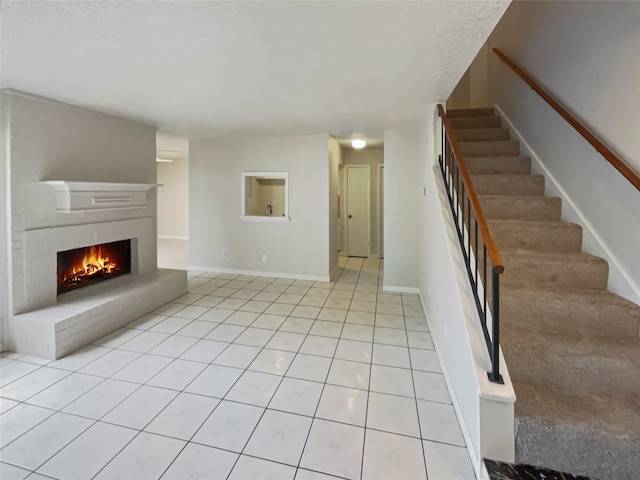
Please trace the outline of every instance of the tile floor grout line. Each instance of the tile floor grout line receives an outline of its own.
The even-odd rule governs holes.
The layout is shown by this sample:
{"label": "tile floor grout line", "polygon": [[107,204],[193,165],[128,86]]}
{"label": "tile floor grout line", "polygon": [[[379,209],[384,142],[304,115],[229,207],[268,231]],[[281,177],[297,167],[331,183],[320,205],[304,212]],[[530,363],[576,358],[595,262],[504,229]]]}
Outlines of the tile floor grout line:
{"label": "tile floor grout line", "polygon": [[[424,447],[424,442],[422,430],[422,426],[420,420],[420,414],[418,400],[418,394],[416,390],[415,381],[415,377],[413,371],[413,364],[409,350],[409,364],[411,368],[411,373],[412,385],[414,389],[416,414],[416,416],[418,423],[418,430],[420,438],[420,445],[422,453],[425,472],[425,478],[428,480],[429,476],[427,463],[426,454]],[[407,334],[407,345],[410,345],[408,333]],[[406,320],[405,325],[406,327]]]}
{"label": "tile floor grout line", "polygon": [[[371,360],[369,368],[369,377],[365,417],[363,437],[363,442],[361,463],[360,478],[363,479],[366,445],[367,430],[369,407],[369,403],[371,395],[371,384],[373,369],[373,362],[375,333],[375,329],[377,322],[377,318],[375,313],[374,316],[374,327],[373,332],[371,356]],[[380,282],[380,264],[379,262],[378,279],[378,287]],[[377,299],[376,301],[376,312],[377,310]]]}
{"label": "tile floor grout line", "polygon": [[[331,359],[320,394],[314,411],[309,430],[306,435],[301,454],[296,468],[299,469],[307,446],[308,441],[316,419],[319,407],[323,397],[326,386],[333,364],[339,343],[339,340],[338,340],[333,351],[333,355],[330,357]],[[341,330],[341,333],[344,328],[344,323]],[[332,292],[335,286],[331,288]]]}
{"label": "tile floor grout line", "polygon": [[109,464],[122,452],[142,433],[142,430],[137,430],[137,433],[117,451],[111,458],[111,459],[106,462],[91,478],[92,480],[98,476],[104,469],[108,467]]}

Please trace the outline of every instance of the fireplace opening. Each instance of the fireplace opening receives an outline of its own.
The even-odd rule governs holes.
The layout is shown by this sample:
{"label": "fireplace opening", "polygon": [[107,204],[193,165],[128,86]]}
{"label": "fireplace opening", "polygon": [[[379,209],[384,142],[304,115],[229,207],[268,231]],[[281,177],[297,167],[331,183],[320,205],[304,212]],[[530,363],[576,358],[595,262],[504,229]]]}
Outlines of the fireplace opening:
{"label": "fireplace opening", "polygon": [[58,295],[120,276],[131,272],[131,239],[63,251],[57,253],[57,291]]}

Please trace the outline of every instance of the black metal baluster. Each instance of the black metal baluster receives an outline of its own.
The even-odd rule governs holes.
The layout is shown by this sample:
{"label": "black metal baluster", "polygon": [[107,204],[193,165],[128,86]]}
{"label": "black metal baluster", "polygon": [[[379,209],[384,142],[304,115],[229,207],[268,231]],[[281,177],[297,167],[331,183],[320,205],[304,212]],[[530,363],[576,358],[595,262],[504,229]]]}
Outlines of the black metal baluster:
{"label": "black metal baluster", "polygon": [[492,363],[492,371],[489,375],[489,379],[493,382],[504,384],[504,383],[499,371],[499,275],[492,271],[492,347],[491,351]]}
{"label": "black metal baluster", "polygon": [[486,316],[487,306],[487,254],[486,245],[483,238],[483,252],[484,262],[483,285],[483,294],[484,298],[483,303],[483,321],[486,329],[486,320],[487,314]]}
{"label": "black metal baluster", "polygon": [[458,204],[460,205],[462,215],[461,222],[458,222],[459,224],[460,239],[462,243],[463,251],[464,249],[464,234],[465,212],[464,208],[465,204],[464,202],[465,194],[465,187],[464,182],[462,182],[461,189],[461,196],[458,200]]}
{"label": "black metal baluster", "polygon": [[478,267],[478,256],[479,252],[478,245],[478,225],[477,218],[474,218],[475,234],[475,244],[474,251],[475,267],[474,271],[475,273],[475,277],[476,293],[478,289],[478,274],[479,276]]}
{"label": "black metal baluster", "polygon": [[470,269],[471,241],[471,210],[470,199],[468,196],[467,201],[468,218],[467,233],[467,267],[470,273]]}

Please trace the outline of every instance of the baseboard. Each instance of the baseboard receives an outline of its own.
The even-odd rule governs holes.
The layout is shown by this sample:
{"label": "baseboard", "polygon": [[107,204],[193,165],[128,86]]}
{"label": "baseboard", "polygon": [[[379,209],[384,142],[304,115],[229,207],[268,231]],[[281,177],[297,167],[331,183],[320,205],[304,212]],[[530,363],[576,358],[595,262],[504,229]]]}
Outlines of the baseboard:
{"label": "baseboard", "polygon": [[[593,240],[596,248],[591,251],[584,249],[589,253],[604,258],[609,264],[609,279],[616,278],[613,282],[609,281],[609,288],[612,292],[622,296],[635,303],[640,302],[640,285],[636,284],[632,277],[586,217],[542,160],[536,153],[520,132],[514,125],[498,104],[492,105],[508,125],[510,130],[521,144],[524,149],[552,184],[556,194],[561,197],[564,211],[565,205],[568,210],[570,219],[583,226],[583,233],[587,233]],[[627,290],[617,287],[622,283],[626,284]],[[583,238],[583,248],[585,248],[585,243]],[[634,294],[636,298],[631,298]]]}
{"label": "baseboard", "polygon": [[[472,440],[469,434],[469,429],[466,424],[460,405],[454,390],[450,387],[451,381],[444,362],[440,352],[440,347],[435,337],[430,333],[431,338],[434,345],[434,348],[445,382],[456,416],[461,428],[460,429],[471,458],[473,467],[477,478],[482,478],[481,473],[482,459],[475,450]],[[418,295],[427,323],[430,332],[432,330],[427,312],[421,292],[418,290]]]}
{"label": "baseboard", "polygon": [[[402,293],[419,294],[420,290],[418,288],[414,287],[392,286],[387,285],[383,285],[383,291],[393,293]],[[424,305],[423,307],[423,312],[424,310]]]}
{"label": "baseboard", "polygon": [[184,240],[188,241],[190,237],[186,236],[178,236],[162,235],[158,235],[157,238],[160,239],[182,240]]}
{"label": "baseboard", "polygon": [[242,275],[259,276],[273,278],[281,278],[299,280],[303,280],[323,282],[330,282],[330,278],[327,276],[296,274],[277,272],[255,271],[239,269],[197,266],[190,265],[186,268],[190,271],[195,271],[215,273],[226,273]]}
{"label": "baseboard", "polygon": [[347,257],[347,256],[346,252],[339,252],[339,257]]}

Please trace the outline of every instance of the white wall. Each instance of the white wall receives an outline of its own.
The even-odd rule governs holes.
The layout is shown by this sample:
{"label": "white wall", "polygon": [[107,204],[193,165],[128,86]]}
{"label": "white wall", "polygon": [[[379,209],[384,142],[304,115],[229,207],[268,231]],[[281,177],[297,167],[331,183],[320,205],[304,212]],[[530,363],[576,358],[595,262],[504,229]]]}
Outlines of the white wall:
{"label": "white wall", "polygon": [[[14,91],[2,91],[4,111],[7,108],[10,122],[5,132],[10,138],[8,157],[10,173],[10,208],[12,248],[11,257],[11,308],[14,314],[22,310],[26,288],[22,255],[24,250],[23,239],[25,231],[56,226],[95,223],[132,218],[149,217],[156,231],[156,194],[153,188],[148,193],[149,207],[141,209],[62,213],[56,211],[55,193],[49,186],[38,183],[44,180],[133,183],[156,183],[155,128],[48,99]],[[155,244],[143,254],[156,259]]]}
{"label": "white wall", "polygon": [[158,188],[158,237],[187,239],[189,234],[189,159],[180,159],[172,162],[157,162],[158,183],[164,186]]}
{"label": "white wall", "polygon": [[[193,268],[217,270],[223,269],[248,271],[325,279],[329,278],[329,170],[328,135],[306,135],[302,136],[270,137],[225,140],[199,140],[190,142],[190,213],[190,264]],[[285,171],[289,173],[289,215],[292,221],[285,223],[241,221],[241,175],[243,171]],[[227,250],[229,257],[222,257],[221,250]],[[262,254],[267,254],[267,263],[262,262]]]}
{"label": "white wall", "polygon": [[384,135],[385,190],[384,203],[384,244],[385,254],[384,288],[392,287],[416,289],[418,285],[419,223],[420,219],[417,213],[422,197],[422,184],[419,174],[423,160],[420,154],[420,129],[414,126],[406,126],[395,129],[385,130]]}
{"label": "white wall", "polygon": [[9,236],[10,228],[10,217],[8,213],[10,200],[9,191],[10,169],[9,171],[8,151],[10,139],[8,98],[3,95],[0,99],[0,207],[0,351],[4,350],[5,335],[4,326],[5,326],[9,315],[10,309],[9,303],[10,297],[9,293],[11,273],[9,260],[10,256],[9,252],[10,240]]}
{"label": "white wall", "polygon": [[[378,239],[378,176],[379,172],[378,165],[384,164],[384,151],[382,146],[357,150],[350,147],[342,147],[344,165],[370,165],[370,254],[379,256]],[[342,233],[341,245],[345,245],[344,240],[344,230]],[[344,218],[344,206],[347,202],[343,202],[343,206],[342,218]]]}
{"label": "white wall", "polygon": [[488,93],[488,60],[489,52],[488,45],[486,42],[481,48],[469,67],[456,86],[448,99],[446,104],[448,109],[485,107],[489,106]]}
{"label": "white wall", "polygon": [[339,239],[338,198],[340,189],[339,186],[339,172],[342,161],[342,153],[340,145],[333,137],[329,137],[329,271],[333,279],[335,272],[337,274],[339,249],[340,243]]}
{"label": "white wall", "polygon": [[[525,69],[636,170],[640,173],[640,137],[639,133],[640,103],[640,2],[513,2],[489,39],[489,48],[498,47]],[[547,173],[547,193],[565,195],[562,218],[586,225],[583,250],[607,258],[610,265],[609,289],[640,304],[640,193],[517,76],[491,52],[489,58],[490,101],[497,104],[528,144],[531,153],[540,163],[534,162],[534,171]]]}

